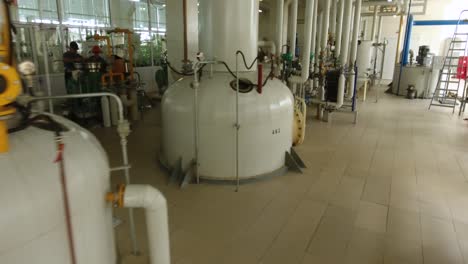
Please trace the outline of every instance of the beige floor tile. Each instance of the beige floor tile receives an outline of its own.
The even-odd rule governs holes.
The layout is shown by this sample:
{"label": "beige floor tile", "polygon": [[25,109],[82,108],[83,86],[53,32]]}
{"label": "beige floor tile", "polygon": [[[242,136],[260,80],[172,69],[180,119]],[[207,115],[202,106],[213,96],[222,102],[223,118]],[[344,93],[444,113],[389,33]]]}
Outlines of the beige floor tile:
{"label": "beige floor tile", "polygon": [[395,237],[387,236],[385,245],[384,264],[423,264],[422,240],[407,240]]}
{"label": "beige floor tile", "polygon": [[278,236],[262,258],[260,263],[267,263],[272,264],[276,263],[280,264],[287,263],[300,263],[307,248],[308,243],[315,232],[326,209],[326,204],[312,201],[306,199],[299,206],[283,228]]}
{"label": "beige floor tile", "polygon": [[359,204],[360,197],[361,197],[365,181],[364,179],[348,177],[344,176],[338,186],[336,191],[330,201],[331,204],[352,209],[356,209]]}
{"label": "beige floor tile", "polygon": [[355,218],[355,212],[350,209],[331,205],[327,209],[307,249],[308,253],[306,259],[310,260],[321,261],[324,263],[332,262],[338,260],[342,260],[345,255],[347,246],[352,234],[353,228],[353,224],[349,221]]}
{"label": "beige floor tile", "polygon": [[360,203],[355,222],[355,227],[366,230],[381,234],[386,232],[388,207],[374,203],[362,201]]}
{"label": "beige floor tile", "polygon": [[398,240],[407,241],[421,241],[421,229],[420,218],[419,213],[390,206],[388,214],[387,231],[388,236],[392,237]]}
{"label": "beige floor tile", "polygon": [[379,264],[383,263],[384,256],[385,242],[385,237],[383,233],[378,233],[364,229],[359,228],[355,228],[353,231],[352,238],[349,243],[345,257],[345,261],[342,263],[351,264]]}

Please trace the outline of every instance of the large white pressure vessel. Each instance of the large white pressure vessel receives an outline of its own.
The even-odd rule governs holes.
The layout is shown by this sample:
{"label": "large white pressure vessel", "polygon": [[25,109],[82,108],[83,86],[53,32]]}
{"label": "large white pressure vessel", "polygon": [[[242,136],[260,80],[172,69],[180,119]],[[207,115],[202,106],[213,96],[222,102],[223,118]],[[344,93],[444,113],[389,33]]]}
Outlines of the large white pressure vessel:
{"label": "large white pressure vessel", "polygon": [[[196,159],[198,166],[198,176],[203,179],[220,180],[236,180],[238,175],[241,180],[272,174],[283,169],[285,165],[285,153],[290,151],[292,140],[294,100],[289,88],[277,79],[268,81],[260,95],[255,89],[239,94],[239,119],[238,142],[236,138],[236,90],[229,84],[236,81],[223,64],[217,64],[214,73],[210,78],[206,72],[198,85],[198,109],[194,108],[194,90],[191,84],[194,78],[187,76],[169,87],[162,99],[162,151],[161,160],[168,168],[176,168],[181,160],[182,169],[187,170]],[[236,51],[240,50],[245,54],[246,63],[250,65],[257,55],[258,21],[258,0],[200,0],[200,48],[207,60],[223,60],[234,72],[236,64]],[[238,74],[256,84],[257,76],[255,64],[250,70],[246,69],[239,55]],[[198,130],[194,128],[194,113],[198,114]],[[198,158],[195,149],[196,133],[198,137]],[[211,64],[204,68],[209,69]]]}
{"label": "large white pressure vessel", "polygon": [[361,77],[367,77],[367,74],[371,73],[373,69],[373,62],[374,58],[373,56],[374,52],[373,41],[367,40],[363,41],[361,41],[361,42],[358,46],[356,64],[358,68],[358,76]]}
{"label": "large white pressure vessel", "polygon": [[[289,89],[278,80],[269,80],[261,95],[255,89],[247,93],[239,93],[239,118],[240,122],[239,137],[239,179],[246,179],[271,173],[283,168],[285,163],[285,152],[290,150],[292,142],[293,106],[293,97]],[[236,106],[235,101],[236,91],[230,87],[230,82],[235,80],[231,75],[218,73],[211,78],[202,78],[199,89],[199,173],[202,178],[220,180],[235,180],[236,160]],[[162,100],[162,161],[169,167],[174,167],[180,158],[182,161],[182,168],[186,169],[194,158],[194,105],[193,100],[194,90],[189,87],[194,78],[187,77],[173,84],[166,92]]]}
{"label": "large white pressure vessel", "polygon": [[[71,263],[58,163],[53,163],[57,156],[57,149],[54,133],[33,127],[9,135],[10,151],[0,155],[1,180],[0,189],[0,207],[3,211],[0,215],[0,264],[67,264]],[[96,264],[116,264],[112,224],[112,210],[105,200],[105,194],[110,190],[108,161],[104,151],[93,135],[71,122],[53,115],[53,118],[68,128],[68,132],[63,133],[65,146],[64,153],[65,171],[67,181],[77,263]]]}

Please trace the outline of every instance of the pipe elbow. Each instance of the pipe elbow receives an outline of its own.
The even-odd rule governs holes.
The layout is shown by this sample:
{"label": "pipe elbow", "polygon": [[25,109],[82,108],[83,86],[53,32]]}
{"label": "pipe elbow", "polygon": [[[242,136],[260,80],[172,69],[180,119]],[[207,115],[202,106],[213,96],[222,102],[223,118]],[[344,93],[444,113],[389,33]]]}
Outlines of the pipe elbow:
{"label": "pipe elbow", "polygon": [[167,200],[160,191],[153,187],[148,185],[131,184],[127,186],[125,190],[124,203],[124,207],[135,207],[144,208],[147,210],[154,211],[164,209],[166,209],[167,205]]}

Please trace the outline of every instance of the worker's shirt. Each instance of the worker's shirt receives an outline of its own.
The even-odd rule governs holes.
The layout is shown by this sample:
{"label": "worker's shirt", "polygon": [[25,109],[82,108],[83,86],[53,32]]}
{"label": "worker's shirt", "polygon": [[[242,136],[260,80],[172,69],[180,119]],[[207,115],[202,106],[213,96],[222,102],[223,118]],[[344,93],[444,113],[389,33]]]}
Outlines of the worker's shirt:
{"label": "worker's shirt", "polygon": [[76,60],[77,59],[81,59],[82,57],[82,56],[76,53],[75,53],[68,51],[63,54],[63,60],[68,59],[72,61],[70,62],[66,62],[64,61],[64,64],[65,72],[70,72],[74,70],[76,70],[74,64]]}

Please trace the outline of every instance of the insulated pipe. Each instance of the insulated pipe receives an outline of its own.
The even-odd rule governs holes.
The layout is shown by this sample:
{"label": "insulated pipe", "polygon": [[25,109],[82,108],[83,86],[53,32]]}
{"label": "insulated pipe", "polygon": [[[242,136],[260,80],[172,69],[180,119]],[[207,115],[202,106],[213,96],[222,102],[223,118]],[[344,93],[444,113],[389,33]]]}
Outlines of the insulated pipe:
{"label": "insulated pipe", "polygon": [[[318,57],[320,53],[321,43],[322,29],[323,29],[322,25],[323,21],[323,12],[318,12],[318,10],[317,9],[318,14],[317,19],[317,41],[315,49],[315,51],[317,59],[317,64],[318,62]],[[319,0],[317,0],[318,3]]]}
{"label": "insulated pipe", "polygon": [[135,185],[126,186],[123,199],[123,206],[127,208],[145,208],[147,230],[148,234],[148,244],[150,260],[150,264],[170,264],[169,228],[168,223],[168,218],[167,201],[160,191],[148,185]]}
{"label": "insulated pipe", "polygon": [[317,41],[317,25],[318,21],[317,17],[318,17],[317,11],[318,7],[318,0],[316,0],[315,2],[314,0],[313,15],[313,24],[312,28],[311,45],[311,53],[314,54],[313,58],[314,66],[317,61],[317,55],[316,51]]}
{"label": "insulated pipe", "polygon": [[383,25],[383,16],[379,16],[378,27],[376,40],[378,44],[379,43],[381,42],[382,29]]}
{"label": "insulated pipe", "polygon": [[340,0],[339,2],[337,16],[337,24],[336,28],[335,55],[337,57],[339,57],[341,52],[341,47],[343,23],[343,19],[345,3],[343,2],[346,0]]}
{"label": "insulated pipe", "polygon": [[295,76],[291,77],[290,81],[297,84],[298,83],[303,84],[308,80],[310,71],[310,61],[312,29],[314,2],[319,0],[306,0],[305,14],[304,39],[304,46],[302,56],[302,63],[301,76]]}
{"label": "insulated pipe", "polygon": [[284,0],[277,0],[276,3],[276,20],[277,18],[276,25],[276,46],[278,47],[276,56],[280,59],[281,55],[282,45],[283,21]]}
{"label": "insulated pipe", "polygon": [[351,22],[352,14],[351,16],[352,6],[352,0],[342,0],[345,5],[345,8],[343,18],[343,29],[342,33],[343,37],[341,42],[342,44],[340,50],[340,61],[342,66],[347,66],[348,64],[349,47],[350,39],[350,32]]}
{"label": "insulated pipe", "polygon": [[322,52],[326,50],[327,46],[328,36],[329,26],[330,14],[330,10],[331,0],[323,0],[325,1],[324,5],[325,4],[323,11],[322,30],[321,35],[321,50]]}
{"label": "insulated pipe", "polygon": [[[355,5],[355,9],[353,31],[353,38],[352,38],[350,63],[349,64],[352,68],[351,72],[354,73],[354,66],[356,61],[357,55],[357,51],[358,41],[360,26],[360,17],[362,2],[362,0],[356,0]],[[348,88],[347,96],[349,99],[353,98],[354,94],[354,89],[350,88],[349,90]],[[353,74],[350,77],[350,84],[353,84],[355,80],[355,75]]]}
{"label": "insulated pipe", "polygon": [[271,49],[271,54],[277,55],[276,54],[276,46],[274,41],[258,41],[258,47],[267,47]]}
{"label": "insulated pipe", "polygon": [[333,39],[335,39],[336,28],[337,18],[337,0],[331,0],[331,4],[330,19],[330,30],[329,30]]}
{"label": "insulated pipe", "polygon": [[291,44],[291,53],[293,54],[293,58],[294,58],[296,49],[297,42],[296,44],[297,23],[298,4],[298,0],[294,0],[292,1],[291,18],[291,32],[290,36]]}

